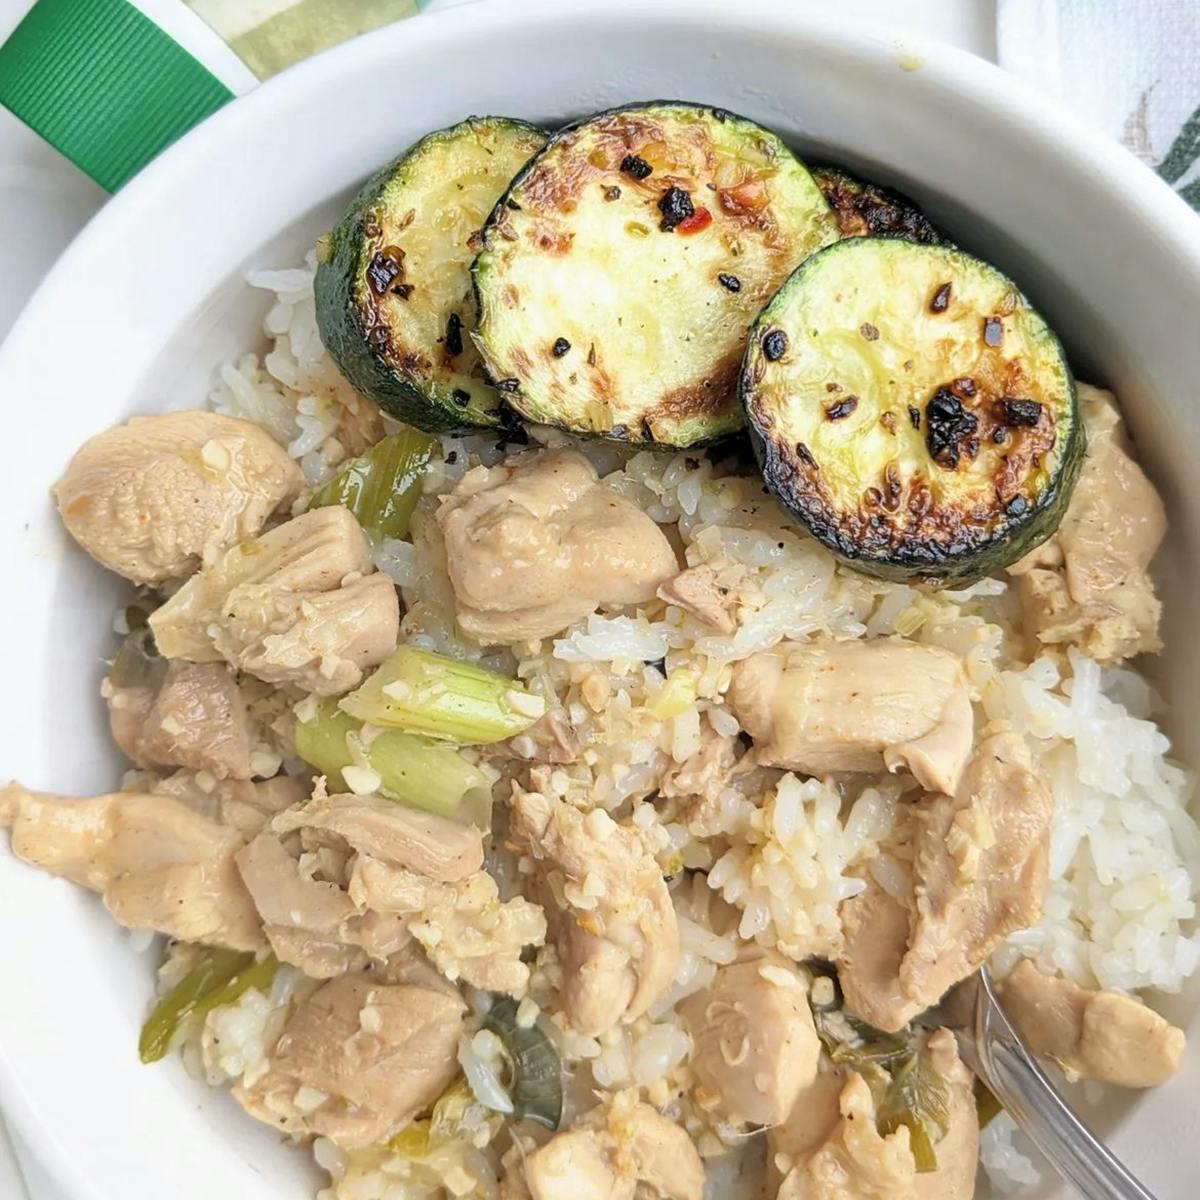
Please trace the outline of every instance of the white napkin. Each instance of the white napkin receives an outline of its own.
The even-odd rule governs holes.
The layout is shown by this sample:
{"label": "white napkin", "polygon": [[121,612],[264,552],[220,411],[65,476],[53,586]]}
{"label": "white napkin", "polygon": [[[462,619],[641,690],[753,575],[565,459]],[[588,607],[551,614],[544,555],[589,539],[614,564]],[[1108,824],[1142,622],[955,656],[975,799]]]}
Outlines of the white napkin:
{"label": "white napkin", "polygon": [[997,0],[997,62],[1006,69],[1028,79],[1090,123],[1104,129],[1157,171],[1195,208],[1200,209],[1200,0]]}

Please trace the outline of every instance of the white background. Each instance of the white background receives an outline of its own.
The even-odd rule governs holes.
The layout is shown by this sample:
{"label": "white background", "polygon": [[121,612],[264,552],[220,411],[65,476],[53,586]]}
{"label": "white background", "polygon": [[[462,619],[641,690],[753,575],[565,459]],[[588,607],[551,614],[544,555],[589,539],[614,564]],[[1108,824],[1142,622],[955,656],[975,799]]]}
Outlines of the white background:
{"label": "white background", "polygon": [[[105,192],[0,107],[0,333],[2,337],[50,265],[107,198]],[[996,0],[907,0],[902,6],[894,0],[841,0],[842,11],[901,25],[909,31],[951,42],[988,58],[995,58]],[[58,1200],[33,1161],[17,1148],[23,1166],[19,1169],[0,1115],[0,1200]],[[31,5],[31,0],[0,0],[0,41],[4,40]],[[449,6],[457,0],[434,0],[429,10]],[[825,3],[829,0],[796,0],[796,4]],[[22,1168],[28,1188],[22,1182]]]}

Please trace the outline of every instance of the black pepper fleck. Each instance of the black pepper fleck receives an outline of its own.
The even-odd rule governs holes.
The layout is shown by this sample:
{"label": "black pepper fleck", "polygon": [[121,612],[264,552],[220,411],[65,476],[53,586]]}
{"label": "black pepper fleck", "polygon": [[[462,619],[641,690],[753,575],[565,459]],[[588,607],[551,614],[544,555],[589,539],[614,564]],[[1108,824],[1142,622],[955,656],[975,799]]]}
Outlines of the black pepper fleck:
{"label": "black pepper fleck", "polygon": [[738,293],[741,289],[741,280],[735,275],[727,273],[720,273],[717,278],[720,284],[729,291],[733,293]]}
{"label": "black pepper fleck", "polygon": [[466,407],[469,403],[471,398],[469,392],[462,389],[455,389],[452,393],[452,398],[455,404],[461,407]]}
{"label": "black pepper fleck", "polygon": [[398,295],[402,300],[407,300],[414,289],[414,285],[404,283],[400,283],[393,286],[391,290],[393,294]]}
{"label": "black pepper fleck", "polygon": [[762,341],[763,352],[768,361],[778,361],[787,351],[789,342],[786,333],[779,329],[774,329],[767,332]]}
{"label": "black pepper fleck", "polygon": [[447,328],[445,342],[447,353],[452,356],[461,354],[464,348],[462,336],[462,324],[461,319],[457,313],[451,313],[447,321]]}
{"label": "black pepper fleck", "polygon": [[639,180],[643,180],[651,174],[653,169],[644,159],[636,155],[626,155],[622,161],[620,167],[621,172]]}
{"label": "black pepper fleck", "polygon": [[519,380],[516,378],[505,378],[495,382],[495,388],[504,393],[515,393],[519,388]]}
{"label": "black pepper fleck", "polygon": [[560,358],[567,354],[571,348],[571,344],[565,337],[559,337],[554,342],[552,348],[552,353],[555,358]]}
{"label": "black pepper fleck", "polygon": [[506,200],[506,207],[512,211],[521,211],[521,207],[519,203],[510,198]]}
{"label": "black pepper fleck", "polygon": [[993,347],[1002,346],[1004,337],[1003,323],[1000,317],[990,315],[983,320],[983,339],[986,345]]}
{"label": "black pepper fleck", "polygon": [[604,199],[610,202],[619,199],[622,193],[620,187],[615,185],[611,185],[606,187],[604,191]]}
{"label": "black pepper fleck", "polygon": [[458,452],[455,450],[451,450],[446,454],[444,462],[448,465],[453,465],[457,462],[458,456]]}
{"label": "black pepper fleck", "polygon": [[921,414],[919,409],[915,406],[909,405],[908,412],[910,422],[913,428],[919,430],[921,423]]}
{"label": "black pepper fleck", "polygon": [[656,205],[662,214],[660,229],[666,232],[671,232],[682,222],[694,215],[694,208],[689,193],[683,189],[672,185],[663,194]]}
{"label": "black pepper fleck", "polygon": [[929,452],[934,461],[947,468],[956,468],[960,458],[960,444],[970,438],[976,431],[979,418],[964,408],[961,400],[945,387],[940,387],[926,406],[926,419],[928,430],[926,439]]}
{"label": "black pepper fleck", "polygon": [[858,397],[854,395],[848,395],[829,405],[825,410],[826,418],[834,421],[842,419],[853,413],[859,404]]}
{"label": "black pepper fleck", "polygon": [[993,430],[992,437],[992,441],[996,444],[1001,445],[1005,444],[1008,439],[1008,434],[1006,429],[1002,426],[998,426]]}
{"label": "black pepper fleck", "polygon": [[597,359],[595,346],[593,342],[589,347],[589,351],[587,357],[587,362],[589,366],[595,366]]}
{"label": "black pepper fleck", "polygon": [[929,308],[932,313],[939,314],[946,312],[949,306],[952,293],[952,282],[945,282],[936,289],[930,301]]}
{"label": "black pepper fleck", "polygon": [[879,339],[879,331],[877,327],[867,321],[861,325],[859,331],[864,340],[873,341]]}
{"label": "black pepper fleck", "polygon": [[800,460],[810,468],[815,470],[819,469],[817,462],[808,447],[802,442],[796,442],[796,453]]}
{"label": "black pepper fleck", "polygon": [[729,116],[730,115],[728,111],[720,108],[712,108],[712,116],[720,123],[725,123]]}

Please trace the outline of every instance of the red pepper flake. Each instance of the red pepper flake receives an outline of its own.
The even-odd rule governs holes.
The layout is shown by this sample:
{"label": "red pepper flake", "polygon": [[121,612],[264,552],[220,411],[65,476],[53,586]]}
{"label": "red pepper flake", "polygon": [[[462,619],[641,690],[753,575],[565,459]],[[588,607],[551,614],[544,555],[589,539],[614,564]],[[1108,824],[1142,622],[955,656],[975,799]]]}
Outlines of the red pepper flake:
{"label": "red pepper flake", "polygon": [[940,285],[936,290],[929,304],[930,311],[935,314],[940,314],[946,312],[950,303],[952,292],[952,283],[948,281]]}
{"label": "red pepper flake", "polygon": [[682,235],[688,235],[698,233],[711,224],[713,219],[709,210],[703,206],[694,211],[693,215],[680,222],[676,228],[677,232]]}
{"label": "red pepper flake", "polygon": [[1001,318],[997,316],[989,316],[983,320],[983,339],[986,345],[994,348],[1003,345],[1004,336],[1003,323]]}

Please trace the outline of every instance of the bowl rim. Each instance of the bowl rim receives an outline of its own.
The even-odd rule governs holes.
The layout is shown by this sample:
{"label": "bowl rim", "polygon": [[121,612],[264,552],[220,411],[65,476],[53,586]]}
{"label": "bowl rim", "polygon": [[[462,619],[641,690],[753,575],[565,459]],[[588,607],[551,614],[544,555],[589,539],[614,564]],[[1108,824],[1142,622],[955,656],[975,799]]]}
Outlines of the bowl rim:
{"label": "bowl rim", "polygon": [[[89,260],[168,205],[173,190],[201,161],[226,161],[245,136],[308,95],[334,85],[348,72],[386,66],[392,54],[436,54],[437,45],[467,27],[474,32],[596,23],[630,29],[681,23],[723,39],[769,35],[803,42],[816,52],[824,45],[867,59],[891,54],[898,69],[925,71],[932,85],[951,93],[967,93],[1033,142],[1048,159],[1068,158],[1085,169],[1104,198],[1154,228],[1173,254],[1188,264],[1200,300],[1200,219],[1165,181],[1116,141],[1039,92],[1033,84],[966,50],[882,21],[797,7],[792,0],[761,0],[750,9],[738,9],[721,0],[573,0],[567,10],[556,0],[479,0],[380,28],[297,64],[223,107],[169,147],[105,204],[61,254],[0,344],[0,382],[35,342],[66,283],[88,269]],[[0,1110],[20,1140],[68,1200],[112,1200],[67,1152],[66,1139],[40,1118],[35,1100],[27,1094],[19,1071],[9,1063],[0,1032]]]}

